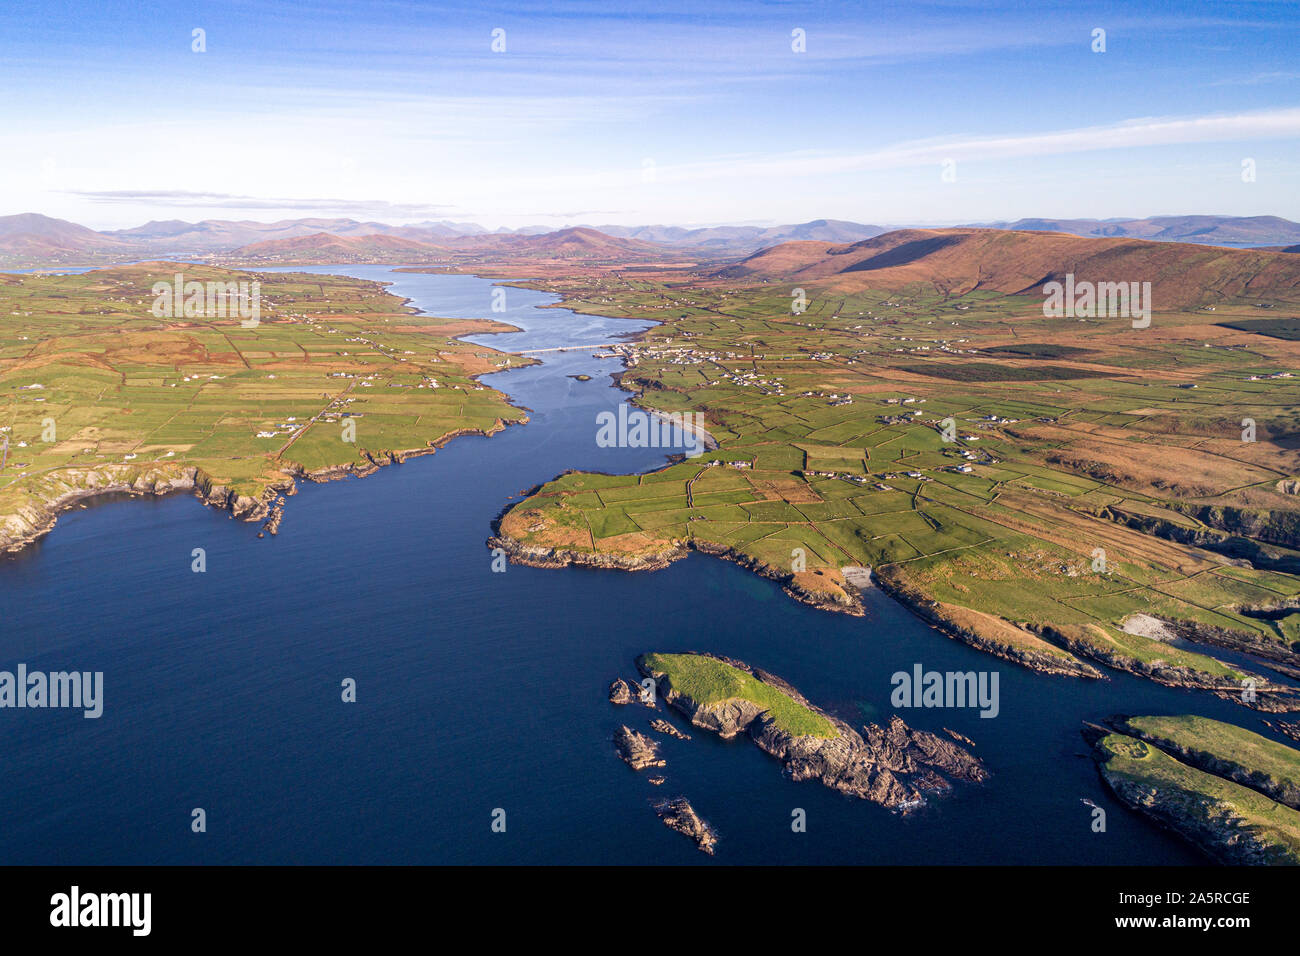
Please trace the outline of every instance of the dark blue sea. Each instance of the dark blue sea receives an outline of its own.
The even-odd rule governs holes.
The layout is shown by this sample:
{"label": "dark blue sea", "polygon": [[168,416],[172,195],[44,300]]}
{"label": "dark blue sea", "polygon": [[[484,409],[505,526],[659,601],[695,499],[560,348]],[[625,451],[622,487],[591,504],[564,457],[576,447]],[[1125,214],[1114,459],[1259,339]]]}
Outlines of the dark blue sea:
{"label": "dark blue sea", "polygon": [[[493,574],[486,542],[493,518],[523,491],[570,468],[634,473],[663,465],[663,451],[597,448],[595,416],[627,397],[609,382],[618,363],[587,351],[543,354],[544,364],[489,376],[487,382],[531,410],[531,421],[490,438],[459,438],[438,453],[358,479],[300,487],[274,539],[187,496],[109,502],[66,514],[38,545],[0,561],[0,669],[104,671],[104,713],[97,721],[68,710],[0,710],[0,864],[216,863],[664,863],[714,866],[735,863],[1196,863],[1200,856],[1112,800],[1086,753],[1080,722],[1117,713],[1199,712],[1263,730],[1255,714],[1229,703],[1114,674],[1105,682],[1051,678],[1007,665],[946,638],[883,595],[870,595],[865,619],[834,615],[799,605],[768,582],[728,562],[695,555],[657,573],[510,568]],[[697,730],[689,743],[663,738],[667,783],[657,789],[618,760],[610,736],[621,721],[643,730],[648,711],[608,704],[609,681],[634,675],[635,655],[651,649],[719,651],[782,675],[812,700],[855,722],[888,720],[892,673],[901,669],[998,670],[1002,712],[984,720],[973,710],[909,710],[901,715],[915,727],[968,734],[994,776],[906,817],[782,776],[779,765],[744,738],[725,742]],[[502,319],[526,331],[474,340],[507,349],[607,343],[646,324],[540,308],[554,296],[510,288],[504,315],[490,312],[492,282],[472,276],[400,274],[381,266],[312,269],[383,279],[429,314]],[[650,800],[684,793],[721,836],[712,859],[656,819]],[[1108,811],[1106,833],[1094,833],[1086,797]],[[206,549],[207,573],[191,572],[191,550]],[[191,832],[192,809],[206,810],[207,832]],[[357,703],[341,701],[343,679],[356,680]],[[806,810],[807,832],[791,832],[793,809]],[[496,809],[505,810],[505,833],[490,827]]]}

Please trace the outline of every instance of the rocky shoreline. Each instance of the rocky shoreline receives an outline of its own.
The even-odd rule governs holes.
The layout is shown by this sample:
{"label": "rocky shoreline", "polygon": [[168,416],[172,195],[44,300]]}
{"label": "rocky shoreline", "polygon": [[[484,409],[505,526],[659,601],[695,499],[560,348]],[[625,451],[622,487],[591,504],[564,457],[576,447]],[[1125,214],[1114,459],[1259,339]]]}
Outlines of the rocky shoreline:
{"label": "rocky shoreline", "polygon": [[[861,597],[862,583],[826,581],[833,590],[813,590],[801,584],[796,575],[772,567],[730,547],[695,539],[675,540],[658,549],[631,554],[585,551],[572,548],[528,545],[501,530],[499,517],[494,535],[487,540],[487,547],[503,550],[512,562],[529,567],[556,569],[573,566],[634,572],[661,570],[695,552],[731,561],[780,585],[789,597],[819,609],[863,617],[865,610]],[[1102,671],[1062,649],[1060,657],[1051,653],[1057,648],[1044,639],[1044,652],[1015,647],[982,630],[962,624],[943,612],[945,606],[924,596],[888,571],[869,573],[871,583],[940,631],[994,656],[1045,674],[1104,679]],[[1003,621],[1005,628],[1021,632],[1029,640],[1039,639],[1037,634]]]}
{"label": "rocky shoreline", "polygon": [[1300,655],[1276,643],[1267,642],[1252,632],[1231,629],[1189,621],[1173,621],[1161,618],[1156,618],[1172,637],[1246,654],[1261,659],[1281,672],[1300,678]]}
{"label": "rocky shoreline", "polygon": [[[57,495],[32,501],[0,519],[0,553],[18,553],[54,530],[59,516],[88,501],[115,495],[135,497],[164,496],[189,491],[206,506],[229,513],[232,517],[249,522],[267,521],[264,531],[276,535],[282,516],[282,497],[297,494],[297,479],[320,483],[351,477],[367,477],[388,464],[399,464],[411,458],[432,454],[459,436],[472,435],[490,437],[507,427],[500,417],[489,429],[462,428],[446,433],[424,447],[409,450],[372,452],[360,450],[364,463],[353,462],[309,471],[291,463],[281,468],[286,478],[269,482],[259,497],[237,494],[225,485],[217,484],[204,470],[193,465],[155,463],[150,465],[107,464],[84,468],[71,467],[52,474],[58,477]],[[77,478],[75,482],[65,480],[69,473]]]}
{"label": "rocky shoreline", "polygon": [[[961,623],[945,610],[947,606],[930,599],[901,580],[895,573],[876,574],[876,581],[882,590],[941,631],[967,644],[1001,659],[1027,667],[1038,672],[1056,675],[1100,679],[1105,677],[1098,669],[1069,655],[1060,658],[1049,653],[1015,647],[975,627]],[[1008,622],[1003,623],[1017,631],[1023,630]],[[1037,637],[1028,631],[1022,631],[1027,637]]]}
{"label": "rocky shoreline", "polygon": [[1154,791],[1140,782],[1117,774],[1107,774],[1103,771],[1104,779],[1122,803],[1143,813],[1165,828],[1173,831],[1198,847],[1215,861],[1231,865],[1267,865],[1273,862],[1266,848],[1255,839],[1247,828],[1236,826],[1229,807],[1206,807],[1214,816],[1208,820],[1197,815],[1195,801],[1185,798],[1182,794]]}
{"label": "rocky shoreline", "polygon": [[686,557],[693,551],[731,561],[759,575],[782,585],[784,591],[794,599],[820,609],[862,617],[865,611],[854,587],[835,585],[835,591],[819,592],[801,585],[793,574],[776,569],[732,548],[698,540],[674,541],[659,549],[635,554],[581,551],[570,548],[553,548],[526,544],[502,531],[498,523],[497,532],[486,541],[488,548],[503,550],[512,562],[524,566],[548,569],[576,566],[633,572],[661,570]]}
{"label": "rocky shoreline", "polygon": [[[38,503],[27,503],[0,520],[0,553],[18,552],[48,534],[55,526],[58,516],[91,499],[115,495],[142,496],[163,496],[182,491],[192,491],[207,503],[216,505],[216,500],[208,501],[208,497],[220,498],[213,488],[204,488],[205,476],[195,467],[162,466],[144,469],[137,466],[115,465],[103,465],[92,468],[71,470],[78,472],[79,483],[61,482],[61,490],[54,496]],[[229,509],[247,506],[233,499],[222,503]]]}
{"label": "rocky shoreline", "polygon": [[1048,626],[1042,629],[1045,636],[1073,653],[1096,660],[1112,668],[1152,680],[1165,686],[1188,690],[1207,690],[1219,697],[1263,712],[1284,713],[1300,709],[1300,699],[1295,698],[1295,689],[1269,682],[1266,678],[1242,669],[1241,673],[1256,680],[1254,699],[1245,699],[1241,682],[1228,677],[1219,677],[1188,667],[1157,660],[1149,662],[1125,655],[1116,650],[1107,650],[1070,633],[1070,628],[1063,626]]}
{"label": "rocky shoreline", "polygon": [[[1257,676],[1255,700],[1243,701],[1240,683],[1227,679],[1219,681],[1189,668],[1159,663],[1147,664],[1119,654],[1105,654],[1084,642],[1073,640],[1063,629],[1050,625],[1029,629],[998,619],[1003,630],[1046,645],[1041,652],[1000,640],[992,627],[984,629],[955,619],[949,611],[961,611],[925,597],[888,568],[869,574],[872,584],[944,634],[1001,659],[1049,675],[1105,679],[1105,674],[1084,658],[1173,687],[1205,690],[1262,712],[1283,713],[1300,709],[1300,701],[1290,689]],[[673,541],[658,549],[632,554],[587,551],[525,544],[501,530],[499,515],[494,535],[486,541],[489,548],[501,548],[513,563],[531,567],[553,569],[575,566],[634,572],[661,570],[695,552],[728,560],[782,585],[784,592],[800,602],[824,610],[863,617],[865,611],[861,598],[862,582],[836,585],[836,592],[814,591],[801,586],[794,575],[771,567],[734,549],[694,539]],[[1300,678],[1296,657],[1281,649],[1252,639],[1247,633],[1188,623],[1166,622],[1174,636],[1260,657],[1282,672]],[[981,612],[970,612],[971,618],[992,617]]]}

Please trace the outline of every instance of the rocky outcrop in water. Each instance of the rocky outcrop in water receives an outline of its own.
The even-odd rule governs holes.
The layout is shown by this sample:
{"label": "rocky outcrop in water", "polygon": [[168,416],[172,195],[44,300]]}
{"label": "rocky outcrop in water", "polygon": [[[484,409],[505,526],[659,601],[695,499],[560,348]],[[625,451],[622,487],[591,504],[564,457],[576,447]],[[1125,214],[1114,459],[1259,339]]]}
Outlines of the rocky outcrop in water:
{"label": "rocky outcrop in water", "polygon": [[639,733],[624,725],[615,733],[614,739],[615,745],[620,757],[637,772],[650,767],[662,767],[666,765],[666,761],[658,756],[658,743],[648,736]]}
{"label": "rocky outcrop in water", "polygon": [[277,535],[282,520],[285,500],[283,496],[275,499],[271,507],[267,520],[263,526],[262,531],[273,536]]}
{"label": "rocky outcrop in water", "polygon": [[691,740],[690,736],[680,731],[673,725],[667,721],[659,718],[655,718],[650,721],[650,726],[658,732],[677,739],[684,740]]}
{"label": "rocky outcrop in water", "polygon": [[633,699],[632,691],[627,682],[621,678],[616,680],[610,685],[609,696],[609,701],[614,704],[619,705],[627,705],[631,703]]}
{"label": "rocky outcrop in water", "polygon": [[794,735],[783,730],[764,707],[749,700],[734,698],[712,703],[696,701],[673,686],[670,676],[647,667],[643,658],[637,661],[643,672],[656,680],[660,696],[696,726],[729,738],[746,732],[760,748],[780,761],[792,780],[814,779],[837,791],[895,809],[908,810],[923,805],[926,794],[948,792],[954,780],[976,783],[985,780],[989,774],[979,760],[953,742],[927,732],[913,729],[895,715],[886,727],[865,725],[861,734],[841,720],[815,707],[790,685],[774,675],[717,655],[705,655],[735,667],[781,691],[801,706],[826,719],[835,729],[837,736]]}
{"label": "rocky outcrop in water", "polygon": [[1264,721],[1265,725],[1294,740],[1300,742],[1300,722],[1288,722],[1279,720],[1275,723],[1268,721]]}
{"label": "rocky outcrop in water", "polygon": [[717,843],[717,836],[712,827],[700,817],[685,797],[678,797],[655,804],[655,810],[660,819],[670,828],[692,839],[700,850],[710,855],[714,854],[714,848]]}

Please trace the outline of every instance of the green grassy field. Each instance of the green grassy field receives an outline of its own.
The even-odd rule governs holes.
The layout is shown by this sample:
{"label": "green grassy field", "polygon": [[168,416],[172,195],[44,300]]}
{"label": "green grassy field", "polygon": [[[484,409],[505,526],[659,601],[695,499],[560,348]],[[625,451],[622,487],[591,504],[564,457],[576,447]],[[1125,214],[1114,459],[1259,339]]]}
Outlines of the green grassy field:
{"label": "green grassy field", "polygon": [[1264,847],[1266,862],[1293,865],[1300,863],[1300,812],[1278,803],[1249,788],[1182,763],[1152,745],[1121,734],[1109,734],[1098,742],[1104,776],[1135,782],[1152,801],[1146,810],[1166,808],[1176,828],[1199,843],[1206,831],[1246,831]]}
{"label": "green grassy field", "polygon": [[[215,483],[252,498],[290,472],[367,465],[372,456],[422,449],[456,429],[489,430],[524,416],[499,393],[478,384],[472,375],[528,361],[450,339],[476,329],[474,323],[413,315],[377,283],[320,275],[235,273],[203,267],[155,263],[66,276],[0,276],[0,427],[10,446],[0,478],[0,523],[26,506],[48,501],[95,469],[112,474],[174,473],[187,465],[197,467]],[[261,317],[256,327],[244,327],[239,317],[155,317],[151,287],[182,269],[188,280],[258,280],[261,284]]]}
{"label": "green grassy field", "polygon": [[1238,726],[1194,715],[1173,716],[1141,716],[1126,718],[1124,728],[1168,750],[1167,745],[1198,751],[1215,760],[1237,765],[1260,774],[1272,783],[1293,790],[1300,790],[1300,750],[1276,742]]}
{"label": "green grassy field", "polygon": [[[544,486],[504,517],[502,531],[530,545],[546,546],[562,528],[572,549],[629,555],[679,542],[729,548],[806,588],[839,599],[845,565],[893,566],[924,596],[1032,626],[1098,624],[1133,657],[1148,660],[1162,651],[1118,630],[1129,615],[1141,612],[1229,633],[1300,664],[1295,618],[1267,620],[1240,613],[1242,605],[1274,605],[1300,595],[1300,578],[1238,563],[1177,537],[1205,532],[1242,534],[1273,549],[1300,549],[1300,496],[1285,489],[1300,470],[1293,430],[1300,403],[1300,344],[1223,325],[1255,314],[1253,303],[1221,303],[1214,312],[1157,313],[1150,330],[1136,330],[1124,319],[1048,320],[1039,297],[976,292],[954,299],[924,288],[856,293],[811,290],[807,312],[792,315],[788,289],[700,281],[602,276],[538,282],[576,309],[660,320],[633,349],[623,382],[647,408],[701,412],[720,449],[646,475],[599,479],[599,485],[573,475]],[[1164,652],[1172,662],[1226,678],[1236,672],[1207,655]],[[1140,514],[1158,530],[1136,529],[1121,514]]]}

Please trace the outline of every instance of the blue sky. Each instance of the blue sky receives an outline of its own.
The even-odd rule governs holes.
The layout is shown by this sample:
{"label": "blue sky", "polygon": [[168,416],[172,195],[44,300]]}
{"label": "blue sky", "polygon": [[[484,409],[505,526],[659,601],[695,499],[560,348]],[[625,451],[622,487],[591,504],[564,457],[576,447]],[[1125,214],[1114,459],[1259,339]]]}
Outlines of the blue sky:
{"label": "blue sky", "polygon": [[[0,212],[40,211],[106,229],[160,219],[342,216],[398,222],[446,218],[495,225],[788,222],[831,217],[885,224],[973,222],[1023,217],[1108,217],[1190,213],[1300,216],[1300,6],[1264,0],[1200,3],[798,2],[557,2],[541,4],[227,0],[211,3],[45,0],[0,9],[0,144],[6,156]],[[505,52],[491,51],[493,29],[505,30]],[[192,52],[195,28],[205,32],[206,52]],[[794,30],[805,31],[806,52],[792,50]],[[1097,28],[1105,29],[1105,52],[1092,51]],[[1246,160],[1254,161],[1255,181],[1242,181]]]}

